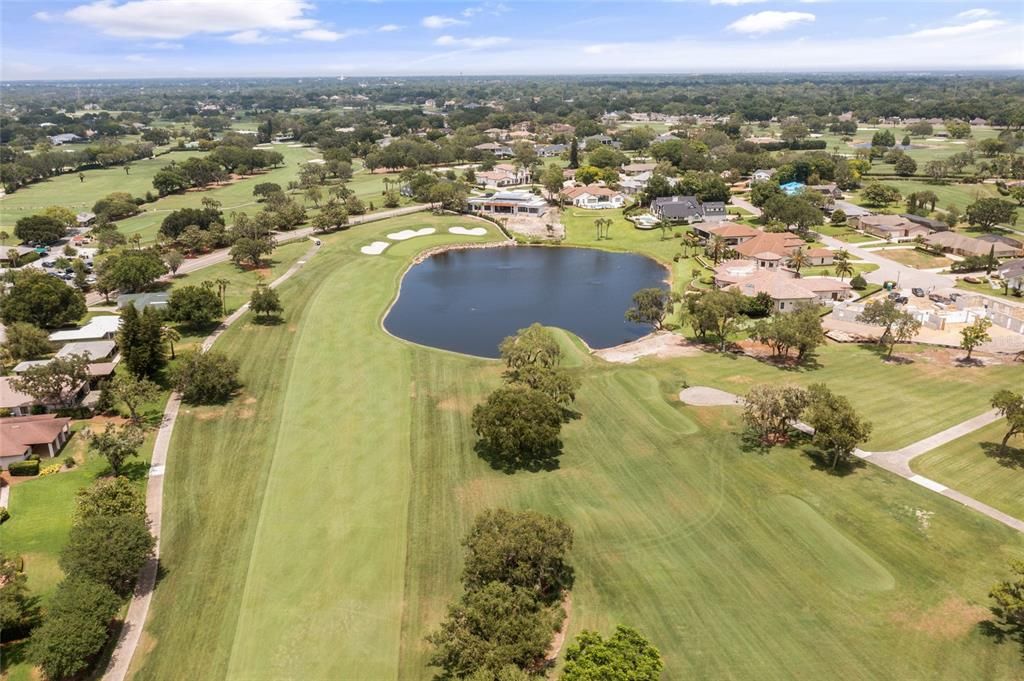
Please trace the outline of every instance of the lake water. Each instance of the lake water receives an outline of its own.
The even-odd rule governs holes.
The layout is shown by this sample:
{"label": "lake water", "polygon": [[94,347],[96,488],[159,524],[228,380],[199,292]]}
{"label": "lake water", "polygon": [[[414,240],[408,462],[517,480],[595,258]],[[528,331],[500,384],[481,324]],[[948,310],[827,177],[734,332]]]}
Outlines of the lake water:
{"label": "lake water", "polygon": [[666,286],[668,271],[654,260],[637,254],[613,253],[592,249],[557,247],[502,247],[498,248],[455,250],[435,255],[412,267],[403,278],[399,297],[385,319],[384,326],[391,334],[417,343],[481,357],[497,357],[500,340],[533,323],[559,327],[575,333],[593,348],[604,348],[631,341],[651,331],[649,327],[624,322],[624,313],[630,306],[633,293],[642,288]]}

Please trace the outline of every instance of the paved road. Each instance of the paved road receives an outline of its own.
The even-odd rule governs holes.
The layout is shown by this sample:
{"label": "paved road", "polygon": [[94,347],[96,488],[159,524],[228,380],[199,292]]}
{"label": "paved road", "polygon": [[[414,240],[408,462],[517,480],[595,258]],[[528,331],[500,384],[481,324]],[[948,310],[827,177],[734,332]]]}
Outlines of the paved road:
{"label": "paved road", "polygon": [[[140,571],[135,590],[117,642],[102,681],[123,681],[127,676],[132,659],[138,646],[147,617],[158,573],[162,519],[163,484],[166,463],[173,430],[181,403],[180,396],[173,392],[167,403],[154,445],[146,493],[147,514],[156,543],[153,556]],[[202,351],[206,353],[223,332],[248,311],[247,302],[221,323],[203,342]],[[275,288],[290,278],[313,257],[319,246],[313,246],[303,257],[268,286]]]}
{"label": "paved road", "polygon": [[[187,274],[230,260],[230,248],[222,248],[193,259],[186,260],[178,270],[177,275]],[[421,204],[360,216],[351,217],[348,224],[352,226],[378,221],[428,210],[432,208],[432,204]],[[306,227],[292,231],[272,234],[272,238],[278,243],[301,240],[313,235],[314,231],[313,227]],[[104,297],[98,293],[89,293],[86,297],[86,303],[90,306],[104,302]],[[171,275],[166,275],[160,279],[165,282],[171,279]]]}
{"label": "paved road", "polygon": [[946,289],[955,287],[955,281],[953,277],[929,271],[915,269],[888,259],[880,255],[885,251],[871,251],[857,245],[844,242],[830,236],[820,235],[821,241],[834,250],[844,249],[851,255],[852,259],[877,264],[879,268],[864,275],[868,282],[880,284],[889,280],[898,281],[900,288],[908,289],[916,286],[926,290],[933,289]]}
{"label": "paved road", "polygon": [[[1001,418],[993,409],[897,450],[878,452],[871,452],[857,449],[855,455],[912,482],[960,503],[1024,534],[1024,520],[1018,519],[940,483],[913,472],[909,463],[916,457],[995,422]],[[680,392],[680,399],[685,402],[684,394],[704,396],[713,394],[716,404],[726,404],[725,392],[711,388],[703,388],[694,386]],[[802,422],[797,422],[792,425],[803,432],[813,435],[814,429]],[[737,404],[742,403],[742,397],[734,396]],[[696,403],[713,403],[701,401]]]}
{"label": "paved road", "polygon": [[755,217],[760,217],[762,214],[762,210],[751,203],[747,200],[733,195],[730,200],[731,205],[745,210],[750,213]]}

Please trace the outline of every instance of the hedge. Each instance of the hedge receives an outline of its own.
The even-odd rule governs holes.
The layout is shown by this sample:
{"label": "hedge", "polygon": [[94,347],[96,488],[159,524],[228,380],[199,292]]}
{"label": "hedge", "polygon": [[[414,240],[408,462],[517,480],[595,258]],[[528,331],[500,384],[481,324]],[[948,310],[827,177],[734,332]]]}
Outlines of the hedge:
{"label": "hedge", "polygon": [[33,476],[38,475],[40,466],[38,460],[26,460],[24,461],[11,463],[8,467],[9,473],[13,476]]}

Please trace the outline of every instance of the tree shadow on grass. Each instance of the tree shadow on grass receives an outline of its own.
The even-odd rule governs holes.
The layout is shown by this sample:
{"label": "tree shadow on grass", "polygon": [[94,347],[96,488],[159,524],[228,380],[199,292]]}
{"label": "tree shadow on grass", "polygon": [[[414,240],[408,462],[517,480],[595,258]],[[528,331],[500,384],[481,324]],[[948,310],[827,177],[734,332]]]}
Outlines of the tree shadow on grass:
{"label": "tree shadow on grass", "polygon": [[483,440],[478,440],[473,448],[479,457],[488,463],[492,469],[501,471],[507,474],[513,474],[520,471],[536,472],[557,470],[559,466],[558,457],[562,454],[563,443],[559,440],[557,445],[547,450],[524,453],[513,453],[498,451],[487,446]]}
{"label": "tree shadow on grass", "polygon": [[263,326],[276,326],[282,324],[284,321],[282,317],[278,316],[254,316],[251,321],[252,324]]}
{"label": "tree shadow on grass", "polygon": [[830,475],[841,478],[846,477],[867,466],[865,461],[855,456],[852,456],[845,460],[839,460],[833,468],[832,458],[828,455],[812,446],[804,446],[802,449],[803,454],[811,461],[811,467],[813,470],[822,471]]}
{"label": "tree shadow on grass", "polygon": [[989,457],[994,459],[1003,467],[1015,469],[1024,469],[1024,449],[1013,447],[1007,445],[1004,449],[999,443],[991,442],[983,442],[980,445],[984,453]]}
{"label": "tree shadow on grass", "polygon": [[998,645],[1009,643],[1017,643],[1020,647],[1021,660],[1024,661],[1024,627],[1014,626],[1009,626],[1000,622],[996,619],[990,619],[979,622],[977,626],[980,633],[986,637],[991,639]]}
{"label": "tree shadow on grass", "polygon": [[28,657],[29,639],[27,635],[17,640],[5,641],[0,648],[0,672],[7,673],[13,667],[24,663],[28,663],[29,659]]}
{"label": "tree shadow on grass", "polygon": [[894,354],[890,357],[887,345],[869,342],[858,343],[860,348],[871,352],[879,357],[883,361],[890,364],[901,365],[912,364],[915,360],[909,357],[895,354],[898,349],[894,350]]}

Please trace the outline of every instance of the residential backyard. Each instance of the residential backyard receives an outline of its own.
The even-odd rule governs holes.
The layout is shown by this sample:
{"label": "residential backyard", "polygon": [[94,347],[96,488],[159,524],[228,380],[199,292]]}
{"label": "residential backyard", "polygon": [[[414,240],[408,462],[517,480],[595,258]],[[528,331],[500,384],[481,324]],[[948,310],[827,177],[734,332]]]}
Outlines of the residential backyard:
{"label": "residential backyard", "polygon": [[940,256],[915,248],[889,248],[876,251],[877,254],[894,261],[918,269],[931,269],[948,267],[953,261],[948,258]]}
{"label": "residential backyard", "polygon": [[[570,369],[581,381],[558,470],[510,475],[492,469],[473,452],[472,407],[500,382],[501,364],[414,345],[386,335],[379,325],[411,258],[421,250],[459,240],[443,231],[465,219],[416,214],[327,236],[319,253],[281,288],[284,323],[263,327],[244,317],[215,346],[240,361],[244,389],[227,405],[182,409],[167,467],[161,578],[133,678],[340,678],[357,668],[364,678],[431,678],[426,637],[460,588],[459,543],[478,511],[496,506],[537,510],[564,519],[575,530],[573,608],[567,634],[628,623],[648,634],[665,656],[665,678],[916,679],[1014,678],[1020,651],[994,643],[979,631],[989,589],[1010,556],[1024,557],[1024,537],[944,497],[867,465],[845,476],[828,475],[799,449],[778,448],[766,454],[742,450],[738,409],[683,407],[675,397],[684,382],[742,392],[761,382],[828,383],[876,425],[867,449],[895,449],[984,411],[993,390],[1020,384],[1019,366],[944,367],[911,350],[906,364],[883,363],[872,348],[837,344],[822,348],[812,369],[791,372],[744,357],[715,353],[617,366],[592,357],[567,333],[559,333]],[[379,257],[358,250],[394,230],[435,226],[439,233],[393,244]],[[633,240],[665,258],[678,249],[655,233],[631,233],[616,220],[610,242]],[[592,216],[569,217],[570,242],[585,243]]]}

